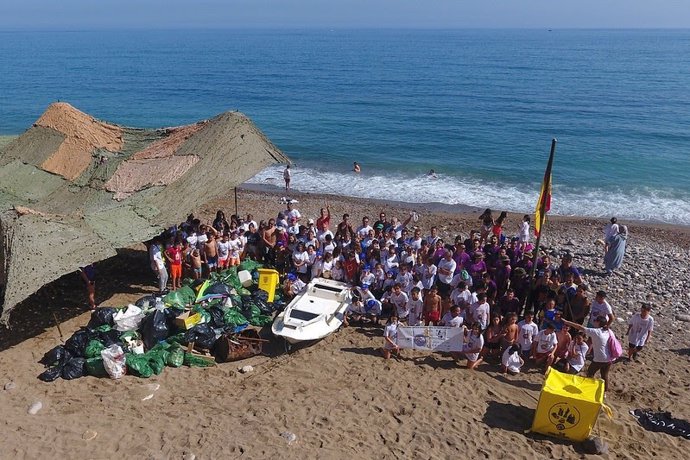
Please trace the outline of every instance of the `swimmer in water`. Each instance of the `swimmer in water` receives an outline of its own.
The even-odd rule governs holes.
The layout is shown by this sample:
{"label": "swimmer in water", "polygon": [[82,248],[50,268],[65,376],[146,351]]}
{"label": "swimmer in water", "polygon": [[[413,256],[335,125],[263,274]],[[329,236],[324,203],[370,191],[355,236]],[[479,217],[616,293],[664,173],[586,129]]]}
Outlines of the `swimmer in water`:
{"label": "swimmer in water", "polygon": [[436,174],[434,169],[430,169],[430,170],[427,175],[430,178],[435,179],[437,178],[437,174]]}
{"label": "swimmer in water", "polygon": [[353,170],[355,173],[359,173],[361,172],[361,168],[358,162],[354,162],[353,165]]}

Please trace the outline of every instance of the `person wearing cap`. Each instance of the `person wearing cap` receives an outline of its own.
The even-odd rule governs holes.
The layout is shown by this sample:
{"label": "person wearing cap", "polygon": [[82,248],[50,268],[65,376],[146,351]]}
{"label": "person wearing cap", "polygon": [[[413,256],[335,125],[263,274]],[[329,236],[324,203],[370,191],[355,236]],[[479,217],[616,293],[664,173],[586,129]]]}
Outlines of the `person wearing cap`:
{"label": "person wearing cap", "polygon": [[558,341],[553,324],[547,323],[546,328],[540,331],[539,332],[534,339],[532,346],[532,353],[536,364],[545,363],[545,372],[553,363]]}
{"label": "person wearing cap", "polygon": [[300,231],[300,226],[297,221],[297,217],[291,217],[289,220],[289,225],[287,229],[288,234],[293,235],[299,235]]}
{"label": "person wearing cap", "polygon": [[306,283],[299,279],[299,277],[294,273],[288,273],[285,279],[283,287],[283,291],[287,299],[291,300],[293,298],[301,292],[306,287]]}
{"label": "person wearing cap", "polygon": [[[369,306],[369,302],[372,300],[376,301],[375,297],[369,288],[368,284],[365,283],[360,286],[355,286],[350,289],[351,295],[351,304],[346,315],[346,319],[348,317],[354,321],[359,321],[364,316],[368,315],[367,310],[367,306]],[[346,326],[349,325],[349,319],[343,322]],[[374,308],[374,316],[381,313],[379,310],[377,314]],[[371,312],[372,307],[368,308]]]}
{"label": "person wearing cap", "polygon": [[363,286],[365,284],[369,286],[375,285],[376,279],[375,275],[371,271],[371,265],[366,264],[362,267],[362,271],[360,277],[360,282]]}

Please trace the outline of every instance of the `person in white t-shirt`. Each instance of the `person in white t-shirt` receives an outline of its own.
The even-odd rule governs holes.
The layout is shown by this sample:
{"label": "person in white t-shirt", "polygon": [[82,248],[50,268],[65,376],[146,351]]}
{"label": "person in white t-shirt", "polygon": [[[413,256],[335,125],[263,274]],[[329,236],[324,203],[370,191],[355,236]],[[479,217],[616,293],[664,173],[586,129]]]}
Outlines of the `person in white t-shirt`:
{"label": "person in white t-shirt", "polygon": [[588,327],[594,327],[593,320],[601,316],[606,317],[608,326],[615,320],[615,316],[612,309],[611,305],[606,301],[607,294],[605,291],[601,290],[596,293],[595,300],[591,303],[590,315],[590,319],[588,323]]}
{"label": "person in white t-shirt", "polygon": [[646,304],[641,307],[641,311],[631,317],[628,323],[629,325],[627,332],[628,338],[628,360],[633,360],[637,361],[637,355],[648,342],[652,334],[654,326],[654,319],[650,314],[651,306]]}
{"label": "person in white t-shirt", "polygon": [[585,364],[585,357],[589,348],[589,347],[584,339],[584,335],[580,332],[577,332],[570,345],[567,361],[565,363],[565,372],[576,374],[581,371]]}
{"label": "person in white t-shirt", "polygon": [[409,314],[409,310],[407,309],[408,297],[406,293],[402,291],[402,286],[397,282],[393,287],[392,291],[388,299],[390,303],[394,306],[394,310],[397,314],[399,321],[406,322]]}
{"label": "person in white t-shirt", "polygon": [[467,360],[467,369],[475,370],[483,360],[480,355],[480,353],[484,345],[484,339],[481,328],[477,322],[472,327],[471,331],[466,331],[467,336],[466,338],[466,342],[463,347],[463,353]]}
{"label": "person in white t-shirt", "polygon": [[533,322],[533,312],[527,311],[524,319],[518,323],[519,330],[518,341],[521,347],[523,356],[526,359],[531,356],[532,345],[534,339],[539,332],[539,329],[537,324]]}
{"label": "person in white t-shirt", "polygon": [[440,325],[450,327],[463,327],[464,318],[460,315],[461,311],[460,307],[455,306],[450,308],[452,309],[444,315],[441,320]]}
{"label": "person in white t-shirt", "polygon": [[410,292],[410,294],[406,308],[409,312],[408,321],[409,326],[417,326],[422,324],[423,312],[423,301],[420,295],[421,290],[415,286]]}
{"label": "person in white t-shirt", "polygon": [[558,341],[553,323],[549,322],[544,330],[539,331],[533,342],[532,349],[532,353],[536,364],[545,363],[545,373],[553,362]]}
{"label": "person in white t-shirt", "polygon": [[511,373],[512,375],[516,374],[520,372],[520,368],[524,365],[524,361],[520,354],[521,348],[518,344],[514,344],[506,349],[503,353],[501,362],[502,366],[502,371],[504,375]]}
{"label": "person in white t-shirt", "polygon": [[219,269],[224,269],[228,267],[230,250],[230,245],[227,233],[224,233],[221,238],[217,243],[218,265]]}
{"label": "person in white t-shirt", "polygon": [[479,293],[477,296],[478,301],[470,306],[470,317],[473,322],[479,324],[481,329],[485,330],[488,326],[490,311],[490,306],[487,301],[487,297],[485,293]]}
{"label": "person in white t-shirt", "polygon": [[301,215],[299,211],[295,208],[294,209],[294,204],[292,200],[287,201],[287,208],[284,212],[283,210],[283,216],[284,214],[286,220],[289,222],[291,218],[295,218],[298,222],[301,217]]}
{"label": "person in white t-shirt", "polygon": [[365,216],[362,220],[362,225],[356,229],[356,234],[360,237],[358,238],[363,239],[367,237],[370,231],[373,231],[373,229],[369,224],[369,218]]}
{"label": "person in white t-shirt", "polygon": [[610,389],[609,374],[612,362],[609,352],[608,344],[612,333],[609,329],[606,317],[602,315],[593,320],[595,328],[584,327],[579,324],[564,320],[563,323],[568,326],[584,332],[590,339],[592,343],[591,347],[593,351],[593,358],[587,370],[587,377],[593,378],[596,372],[600,372],[601,377],[605,383],[605,391]]}
{"label": "person in white t-shirt", "polygon": [[451,293],[451,305],[455,305],[459,306],[464,309],[477,302],[478,301],[476,293],[472,293],[469,289],[464,281],[460,281],[455,289]]}
{"label": "person in white t-shirt", "polygon": [[393,312],[390,317],[385,327],[384,332],[384,345],[382,349],[382,352],[385,359],[389,359],[392,353],[399,355],[400,349],[397,344],[398,320],[397,313]]}

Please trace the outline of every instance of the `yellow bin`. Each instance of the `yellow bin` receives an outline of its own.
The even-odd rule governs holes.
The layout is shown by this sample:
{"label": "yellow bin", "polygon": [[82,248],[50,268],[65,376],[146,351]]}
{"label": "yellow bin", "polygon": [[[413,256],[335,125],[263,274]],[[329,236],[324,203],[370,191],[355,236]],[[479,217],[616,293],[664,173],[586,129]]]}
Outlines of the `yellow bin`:
{"label": "yellow bin", "polygon": [[266,291],[268,294],[268,302],[273,302],[274,300],[276,288],[279,283],[279,275],[278,271],[271,269],[267,269],[262,268],[258,269],[259,277],[259,284],[258,282],[259,289]]}
{"label": "yellow bin", "polygon": [[559,438],[565,438],[575,441],[583,441],[588,438],[601,410],[604,409],[607,415],[611,416],[610,408],[603,403],[604,391],[604,380],[589,378],[559,372],[550,367],[547,373],[540,395],[531,431]]}

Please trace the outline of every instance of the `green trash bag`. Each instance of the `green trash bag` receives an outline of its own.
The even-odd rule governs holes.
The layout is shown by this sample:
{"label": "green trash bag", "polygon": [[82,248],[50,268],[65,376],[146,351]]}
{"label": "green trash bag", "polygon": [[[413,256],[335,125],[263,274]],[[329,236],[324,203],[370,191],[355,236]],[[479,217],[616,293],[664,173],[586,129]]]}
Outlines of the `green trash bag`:
{"label": "green trash bag", "polygon": [[195,302],[196,298],[196,294],[192,288],[188,286],[184,286],[169,293],[162,298],[164,304],[168,305],[177,309],[184,309],[185,306],[190,305]]}
{"label": "green trash bag", "polygon": [[100,360],[101,352],[105,347],[103,343],[97,340],[93,339],[88,342],[85,350],[85,354],[86,358],[93,358],[98,357]]}
{"label": "green trash bag", "polygon": [[185,278],[181,281],[181,285],[185,287],[189,287],[194,283],[194,279],[190,278]]}
{"label": "green trash bag", "polygon": [[177,349],[172,350],[168,353],[167,360],[167,365],[173,367],[181,367],[184,363],[185,351],[178,347]]}
{"label": "green trash bag", "polygon": [[246,258],[245,260],[241,262],[238,268],[238,271],[241,271],[246,270],[250,272],[252,272],[258,269],[263,267],[264,266],[260,263],[251,259],[252,258]]}
{"label": "green trash bag", "polygon": [[153,370],[149,363],[149,358],[144,354],[134,354],[129,353],[125,354],[127,373],[140,377],[144,378],[148,378],[153,374]]}
{"label": "green trash bag", "polygon": [[239,308],[233,307],[225,312],[224,316],[224,320],[227,325],[237,326],[245,324],[249,322],[242,314]]}
{"label": "green trash bag", "polygon": [[120,339],[123,343],[128,341],[126,340],[128,339],[131,341],[138,340],[142,339],[140,335],[137,331],[133,330],[132,331],[128,331],[123,333],[120,335]]}
{"label": "green trash bag", "polygon": [[174,345],[172,344],[185,345],[186,343],[184,337],[185,336],[185,332],[181,332],[177,334],[169,337],[166,340],[169,344]]}
{"label": "green trash bag", "polygon": [[106,333],[110,331],[112,328],[112,326],[108,324],[105,324],[95,328],[95,331]]}
{"label": "green trash bag", "polygon": [[154,374],[159,375],[163,370],[166,365],[167,359],[170,353],[166,350],[163,350],[157,353],[149,353],[149,365],[152,370]]}
{"label": "green trash bag", "polygon": [[243,303],[242,299],[240,295],[232,295],[229,297],[231,301],[233,307],[237,307],[237,308],[241,309],[243,305]]}
{"label": "green trash bag", "polygon": [[250,296],[252,295],[251,291],[243,287],[238,290],[237,291],[240,296]]}
{"label": "green trash bag", "polygon": [[273,318],[269,316],[260,314],[251,318],[250,323],[251,325],[260,327],[271,324],[273,322]]}
{"label": "green trash bag", "polygon": [[95,358],[90,358],[86,360],[85,367],[87,374],[96,377],[109,377],[104,365],[103,361],[101,357],[93,357]]}
{"label": "green trash bag", "polygon": [[190,367],[211,367],[215,364],[209,360],[199,357],[185,351],[184,356],[184,364]]}

